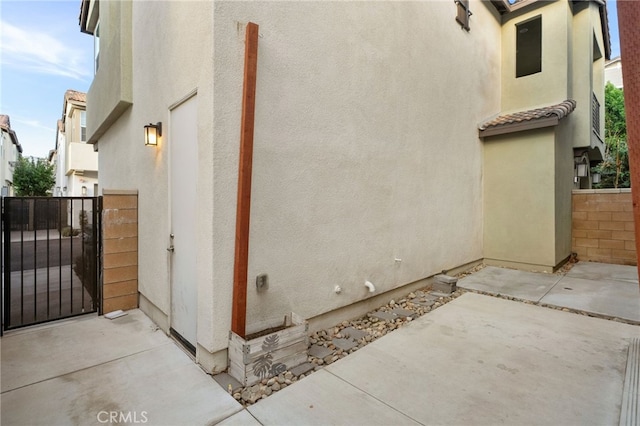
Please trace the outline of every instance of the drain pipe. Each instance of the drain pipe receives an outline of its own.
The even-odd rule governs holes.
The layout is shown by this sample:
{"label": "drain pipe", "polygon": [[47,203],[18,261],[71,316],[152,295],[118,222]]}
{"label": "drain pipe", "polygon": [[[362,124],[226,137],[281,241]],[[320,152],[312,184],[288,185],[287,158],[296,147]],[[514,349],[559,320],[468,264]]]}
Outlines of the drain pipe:
{"label": "drain pipe", "polygon": [[256,82],[257,71],[258,25],[249,21],[246,27],[244,77],[242,107],[241,132],[238,179],[236,224],[235,243],[234,272],[231,330],[241,337],[245,338],[246,328],[246,309],[249,239],[252,166],[254,127]]}

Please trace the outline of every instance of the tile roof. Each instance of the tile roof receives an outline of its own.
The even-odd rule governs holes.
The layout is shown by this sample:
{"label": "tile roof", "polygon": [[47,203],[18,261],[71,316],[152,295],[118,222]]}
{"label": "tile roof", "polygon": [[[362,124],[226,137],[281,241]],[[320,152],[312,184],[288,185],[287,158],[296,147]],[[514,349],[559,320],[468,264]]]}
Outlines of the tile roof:
{"label": "tile roof", "polygon": [[16,146],[19,152],[21,153],[23,152],[22,147],[19,142],[16,134],[14,130],[11,129],[10,123],[10,119],[8,115],[0,114],[0,128],[4,130],[9,133],[11,139]]}
{"label": "tile roof", "polygon": [[8,115],[0,114],[0,126],[2,126],[4,128],[10,128],[10,119]]}
{"label": "tile roof", "polygon": [[[553,125],[563,118],[569,115],[576,107],[576,101],[569,99],[555,105],[503,115],[497,117],[481,124],[479,128],[481,136],[489,136],[488,130],[494,130],[493,134],[506,133],[510,131],[526,130],[528,128],[544,127],[542,125]],[[537,127],[536,122],[545,120]],[[531,123],[531,127],[526,125]]]}
{"label": "tile roof", "polygon": [[70,89],[65,92],[65,100],[68,101],[70,100],[75,101],[82,102],[86,102],[86,93],[73,90]]}

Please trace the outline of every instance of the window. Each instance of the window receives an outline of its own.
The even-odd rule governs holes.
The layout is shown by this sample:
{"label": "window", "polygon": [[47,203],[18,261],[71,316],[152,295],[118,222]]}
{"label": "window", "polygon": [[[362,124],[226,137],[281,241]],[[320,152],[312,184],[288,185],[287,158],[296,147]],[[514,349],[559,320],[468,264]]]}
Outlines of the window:
{"label": "window", "polygon": [[599,135],[600,133],[599,126],[600,128],[600,104],[595,94],[596,93],[592,93],[592,128],[595,133],[595,134]]}
{"label": "window", "polygon": [[516,76],[517,78],[541,72],[542,54],[541,17],[537,17],[516,25]]}
{"label": "window", "polygon": [[469,8],[469,0],[455,0],[455,4],[457,5],[457,13],[456,20],[466,31],[470,31],[469,18],[472,14]]}
{"label": "window", "polygon": [[81,141],[84,142],[86,141],[86,111],[82,111],[80,112],[81,128]]}
{"label": "window", "polygon": [[97,73],[99,66],[99,57],[100,45],[99,41],[100,35],[100,25],[99,21],[96,25],[96,28],[94,34],[94,74]]}

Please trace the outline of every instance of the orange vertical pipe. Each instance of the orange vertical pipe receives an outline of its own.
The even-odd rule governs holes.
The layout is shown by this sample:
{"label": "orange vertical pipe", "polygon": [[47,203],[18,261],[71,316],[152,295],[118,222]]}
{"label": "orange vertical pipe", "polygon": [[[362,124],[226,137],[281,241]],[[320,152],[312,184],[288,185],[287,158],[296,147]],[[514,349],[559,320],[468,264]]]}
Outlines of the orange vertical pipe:
{"label": "orange vertical pipe", "polygon": [[246,309],[250,214],[252,167],[254,129],[258,39],[258,25],[250,22],[246,27],[244,77],[242,107],[239,165],[238,180],[237,207],[235,245],[234,275],[231,330],[241,337],[245,337],[246,327]]}

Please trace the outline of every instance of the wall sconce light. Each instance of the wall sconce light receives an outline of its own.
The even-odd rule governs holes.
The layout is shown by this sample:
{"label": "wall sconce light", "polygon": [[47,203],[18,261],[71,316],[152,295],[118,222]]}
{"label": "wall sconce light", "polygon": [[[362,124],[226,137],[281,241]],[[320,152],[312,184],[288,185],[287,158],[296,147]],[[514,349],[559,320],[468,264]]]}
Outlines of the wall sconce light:
{"label": "wall sconce light", "polygon": [[581,178],[589,176],[589,163],[588,156],[584,153],[579,156],[574,157],[575,171],[575,177]]}
{"label": "wall sconce light", "polygon": [[162,135],[162,122],[158,122],[155,124],[149,124],[144,126],[145,132],[145,145],[152,146],[157,146],[158,140]]}
{"label": "wall sconce light", "polygon": [[593,173],[592,174],[592,183],[595,184],[596,184],[600,183],[601,177],[600,173],[595,172]]}
{"label": "wall sconce light", "polygon": [[82,186],[82,196],[86,196],[87,194],[87,188],[86,186]]}
{"label": "wall sconce light", "polygon": [[587,177],[588,175],[588,171],[587,173],[588,167],[589,166],[585,163],[578,163],[577,166],[577,176],[580,177]]}

